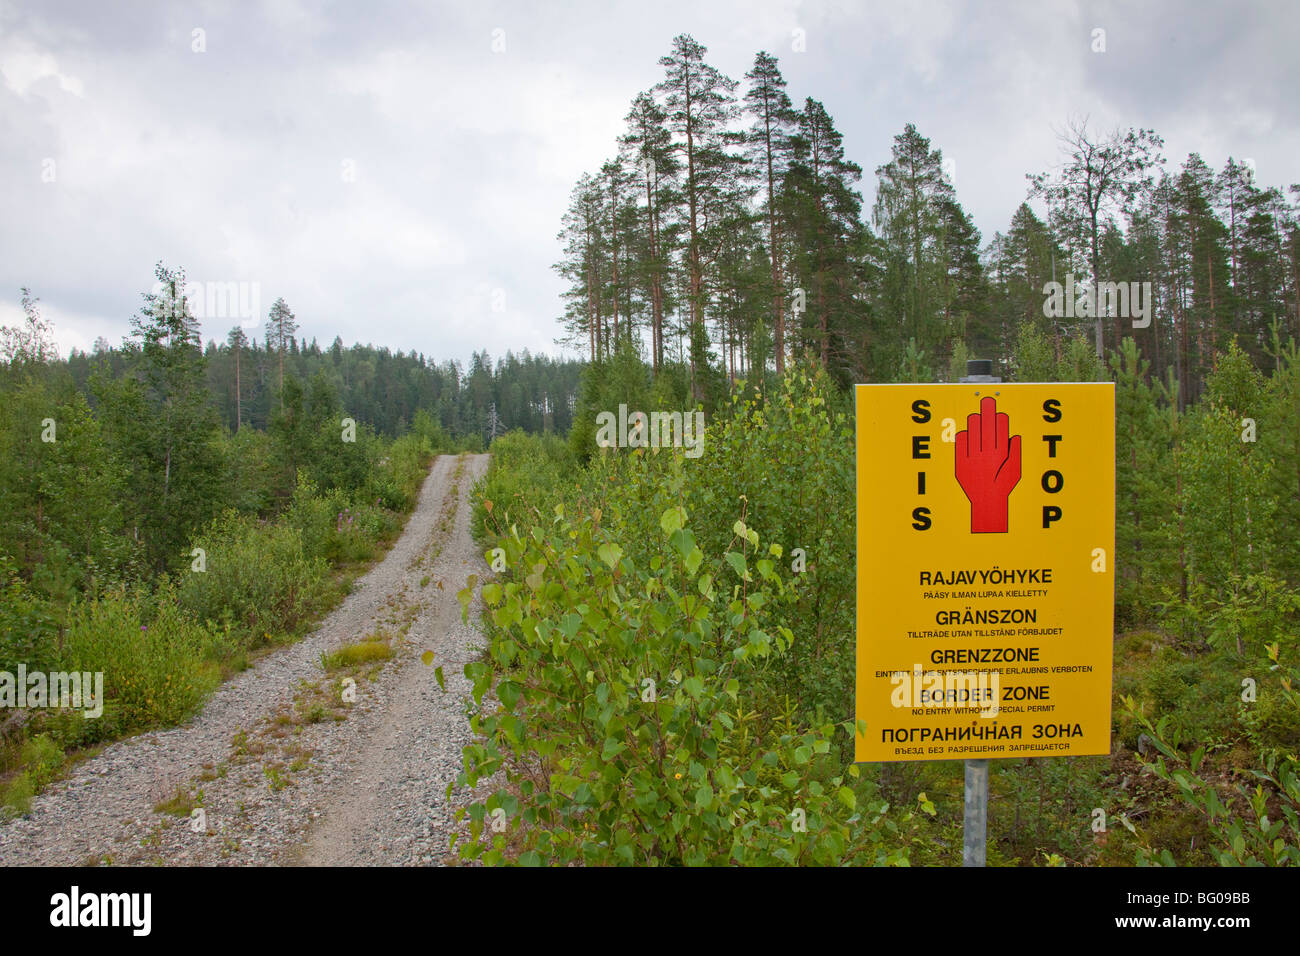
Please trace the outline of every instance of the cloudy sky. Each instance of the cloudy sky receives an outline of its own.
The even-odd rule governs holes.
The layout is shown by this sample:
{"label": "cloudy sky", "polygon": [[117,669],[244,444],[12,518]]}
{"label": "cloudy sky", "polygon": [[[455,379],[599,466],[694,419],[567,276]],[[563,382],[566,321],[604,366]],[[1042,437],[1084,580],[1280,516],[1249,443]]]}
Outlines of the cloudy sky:
{"label": "cloudy sky", "polygon": [[159,259],[209,288],[239,282],[250,317],[206,317],[203,336],[222,338],[233,324],[261,327],[272,300],[285,298],[308,339],[360,341],[464,361],[475,349],[559,352],[558,229],[575,180],[613,154],[632,97],[658,82],[674,35],[688,32],[709,49],[708,62],[740,81],[760,49],[777,56],[796,105],[809,95],[822,101],[842,132],[847,155],[862,166],[868,208],[894,136],[910,121],[950,160],[958,196],[988,242],[1026,196],[1025,173],[1050,168],[1061,160],[1056,132],[1071,115],[1088,115],[1090,128],[1149,127],[1164,137],[1171,167],[1195,150],[1216,170],[1231,156],[1253,159],[1262,185],[1300,182],[1299,5],[1291,3],[1116,2],[784,2],[691,0],[467,3],[171,2],[0,2],[0,325],[19,320],[20,285],[38,295],[62,352],[125,336]]}

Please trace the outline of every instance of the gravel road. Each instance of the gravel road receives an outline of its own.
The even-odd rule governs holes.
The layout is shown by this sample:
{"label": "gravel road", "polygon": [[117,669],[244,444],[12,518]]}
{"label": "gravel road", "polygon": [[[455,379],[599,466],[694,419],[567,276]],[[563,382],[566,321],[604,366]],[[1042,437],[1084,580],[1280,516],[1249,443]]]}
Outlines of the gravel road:
{"label": "gravel road", "polygon": [[[446,794],[460,766],[460,750],[471,737],[464,709],[470,686],[462,666],[484,643],[473,626],[480,610],[477,592],[466,627],[456,596],[470,574],[487,575],[486,565],[469,535],[469,490],[486,469],[489,456],[441,456],[436,460],[400,539],[310,636],[267,656],[217,689],[200,714],[183,726],[119,741],[77,767],[34,799],[29,816],[0,825],[0,863],[7,865],[61,864],[266,865],[438,865],[455,861],[448,849],[456,808],[470,798],[462,789]],[[326,673],[321,656],[379,631],[388,634],[392,659]],[[434,678],[438,666],[444,668],[445,692]],[[432,667],[420,659],[427,650],[434,654]]]}

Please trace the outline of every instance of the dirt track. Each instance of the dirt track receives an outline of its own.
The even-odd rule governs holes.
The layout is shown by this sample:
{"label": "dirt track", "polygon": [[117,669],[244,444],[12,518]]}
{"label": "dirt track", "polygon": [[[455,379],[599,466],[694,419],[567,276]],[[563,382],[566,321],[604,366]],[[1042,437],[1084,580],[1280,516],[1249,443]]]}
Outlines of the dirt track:
{"label": "dirt track", "polygon": [[[218,689],[198,716],[182,727],[140,735],[112,745],[34,799],[30,815],[0,826],[0,862],[6,865],[43,864],[437,864],[447,861],[455,807],[469,796],[459,792],[447,801],[447,788],[460,768],[460,749],[470,738],[463,702],[470,688],[462,667],[482,642],[474,629],[478,600],[471,607],[471,625],[463,625],[456,595],[472,572],[482,577],[487,570],[469,536],[469,488],[487,468],[488,455],[437,458],[400,539],[311,636],[265,658]],[[338,674],[325,674],[321,655],[359,641],[379,628],[389,632],[395,654],[390,661],[340,673],[354,676],[355,702],[345,701]],[[433,671],[442,666],[447,690],[440,690]],[[433,667],[420,660],[425,651],[434,651]]]}

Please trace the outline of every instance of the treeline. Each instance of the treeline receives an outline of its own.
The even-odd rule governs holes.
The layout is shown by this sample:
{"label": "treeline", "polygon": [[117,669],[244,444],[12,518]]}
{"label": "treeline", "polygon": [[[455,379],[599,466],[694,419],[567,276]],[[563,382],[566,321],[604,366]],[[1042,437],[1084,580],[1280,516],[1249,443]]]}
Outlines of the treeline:
{"label": "treeline", "polygon": [[[569,431],[581,367],[578,361],[510,352],[493,362],[487,351],[473,353],[467,370],[455,359],[437,363],[421,353],[357,344],[347,347],[338,336],[324,351],[315,341],[284,333],[282,347],[276,333],[277,319],[270,318],[262,341],[236,326],[223,344],[210,339],[203,350],[209,391],[221,423],[233,432],[244,424],[263,431],[269,427],[278,408],[281,374],[294,390],[330,394],[357,419],[392,439],[410,427],[418,411],[426,411],[451,437],[490,442],[494,405],[498,433],[516,427],[528,432]],[[105,365],[114,378],[123,374],[130,363],[129,353],[100,338],[91,354],[74,350],[65,363],[74,383],[94,402],[90,381],[95,369]]]}
{"label": "treeline", "polygon": [[[265,518],[282,511],[303,479],[324,490],[337,489],[399,511],[410,503],[381,468],[391,443],[344,405],[327,375],[314,373],[304,389],[289,367],[270,407],[265,429],[226,427],[210,387],[211,369],[198,339],[198,324],[183,298],[184,274],[157,265],[158,292],[147,294],[123,348],[59,363],[35,299],[25,293],[26,329],[9,330],[10,344],[0,368],[5,407],[0,415],[0,551],[14,558],[20,575],[56,598],[111,582],[141,581],[184,565],[192,536],[226,509]],[[448,437],[427,412],[416,411],[411,425],[431,447],[451,445]]]}
{"label": "treeline", "polygon": [[347,592],[351,574],[396,535],[422,484],[431,455],[457,446],[428,411],[416,408],[405,434],[389,440],[342,403],[325,373],[314,371],[305,389],[298,382],[291,353],[264,428],[226,426],[210,389],[211,372],[183,294],[184,275],[158,264],[156,292],[148,294],[122,350],[105,350],[85,367],[59,361],[36,299],[24,290],[25,325],[0,329],[0,672],[103,672],[103,713],[97,718],[51,706],[7,709],[0,723],[0,808],[24,813],[31,796],[61,768],[66,750],[181,720],[192,713],[223,676],[246,665],[251,652],[297,636]]}
{"label": "treeline", "polygon": [[[1045,219],[1025,201],[1013,212],[1008,229],[985,243],[957,198],[952,165],[911,123],[895,137],[889,161],[880,166],[868,223],[859,184],[863,170],[846,155],[841,136],[824,105],[811,97],[794,107],[775,57],[759,52],[740,95],[738,83],[705,62],[706,48],[685,34],[675,39],[659,85],[634,97],[615,156],[577,182],[563,224],[564,257],[555,267],[569,282],[564,318],[569,340],[594,361],[613,355],[622,339],[638,343],[656,372],[672,358],[688,365],[693,396],[704,397],[703,379],[712,369],[733,380],[770,367],[780,374],[791,356],[810,354],[840,382],[893,381],[905,366],[942,377],[956,356],[992,357],[1007,376],[1021,325],[1029,322],[1048,339],[1059,361],[1073,339],[1085,338],[1099,357],[1117,350],[1123,337],[1134,336],[1158,381],[1175,372],[1183,405],[1199,397],[1217,356],[1235,338],[1257,366],[1264,367],[1275,323],[1282,340],[1300,334],[1300,186],[1290,186],[1291,203],[1281,189],[1257,184],[1251,160],[1231,158],[1217,174],[1195,153],[1176,171],[1165,170],[1161,138],[1149,129],[1097,135],[1075,121],[1061,134],[1063,161],[1055,170],[1030,175],[1026,198],[1046,207]],[[1096,282],[1151,284],[1149,317],[1127,314],[1147,305],[1073,291],[1068,305],[1052,309],[1044,288],[1053,280],[1068,288],[1071,276],[1078,286]]]}

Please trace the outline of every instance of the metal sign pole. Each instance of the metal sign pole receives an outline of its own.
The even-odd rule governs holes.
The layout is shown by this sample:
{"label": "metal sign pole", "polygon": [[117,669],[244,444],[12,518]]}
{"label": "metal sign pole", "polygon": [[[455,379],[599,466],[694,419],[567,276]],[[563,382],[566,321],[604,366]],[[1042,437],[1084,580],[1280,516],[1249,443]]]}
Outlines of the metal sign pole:
{"label": "metal sign pole", "polygon": [[[964,784],[963,867],[984,867],[986,860],[986,835],[989,769],[989,759],[969,759],[965,761]],[[967,375],[959,380],[963,383],[1001,383],[1001,378],[992,375],[992,360],[969,360],[967,364]]]}
{"label": "metal sign pole", "polygon": [[965,763],[963,845],[963,867],[985,867],[987,809],[989,772],[987,759],[967,759]]}

